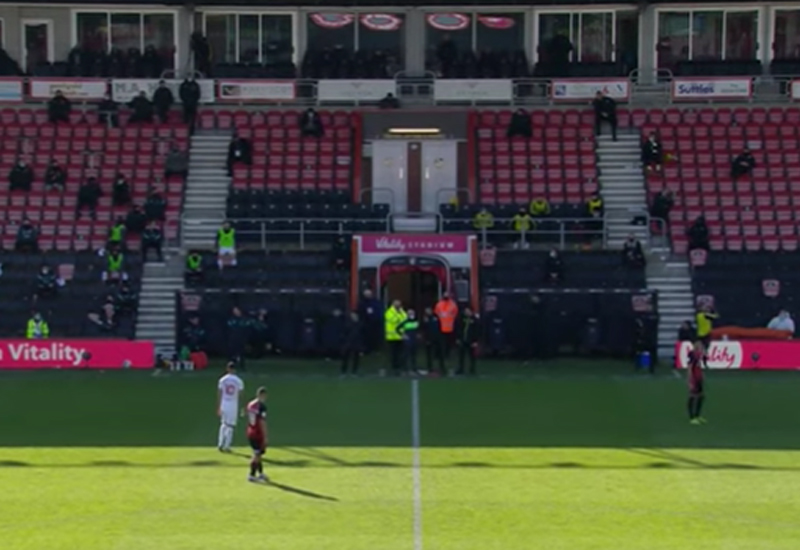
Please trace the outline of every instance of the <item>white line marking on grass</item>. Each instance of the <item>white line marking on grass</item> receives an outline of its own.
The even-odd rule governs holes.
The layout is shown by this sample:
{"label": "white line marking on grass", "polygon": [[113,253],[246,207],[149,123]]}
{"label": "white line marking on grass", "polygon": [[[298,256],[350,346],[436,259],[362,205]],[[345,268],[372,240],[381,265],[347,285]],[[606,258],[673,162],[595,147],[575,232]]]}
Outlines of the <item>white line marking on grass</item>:
{"label": "white line marking on grass", "polygon": [[416,378],[411,381],[411,411],[412,433],[412,467],[413,489],[413,514],[414,550],[423,550],[422,523],[422,496],[420,427],[419,382]]}

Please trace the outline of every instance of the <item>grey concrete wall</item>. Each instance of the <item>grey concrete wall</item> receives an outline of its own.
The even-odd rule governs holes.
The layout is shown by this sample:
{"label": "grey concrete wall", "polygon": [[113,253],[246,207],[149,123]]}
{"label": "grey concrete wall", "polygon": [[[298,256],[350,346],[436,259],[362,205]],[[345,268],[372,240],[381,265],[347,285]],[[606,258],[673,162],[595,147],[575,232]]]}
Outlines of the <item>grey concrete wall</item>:
{"label": "grey concrete wall", "polygon": [[72,46],[72,11],[69,7],[19,6],[0,5],[0,16],[4,24],[5,48],[12,58],[22,61],[22,21],[28,19],[51,20],[52,22],[55,60],[64,60]]}

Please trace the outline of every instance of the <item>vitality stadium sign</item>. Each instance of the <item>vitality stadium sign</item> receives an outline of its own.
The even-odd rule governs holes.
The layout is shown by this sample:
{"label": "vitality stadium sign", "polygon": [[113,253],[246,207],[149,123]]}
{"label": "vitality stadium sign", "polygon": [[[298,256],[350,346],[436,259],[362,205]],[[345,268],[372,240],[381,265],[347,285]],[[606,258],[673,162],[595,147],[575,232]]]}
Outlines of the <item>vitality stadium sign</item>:
{"label": "vitality stadium sign", "polygon": [[40,369],[81,368],[104,369],[131,368],[152,368],[154,364],[154,347],[152,342],[104,340],[0,340],[0,369]]}

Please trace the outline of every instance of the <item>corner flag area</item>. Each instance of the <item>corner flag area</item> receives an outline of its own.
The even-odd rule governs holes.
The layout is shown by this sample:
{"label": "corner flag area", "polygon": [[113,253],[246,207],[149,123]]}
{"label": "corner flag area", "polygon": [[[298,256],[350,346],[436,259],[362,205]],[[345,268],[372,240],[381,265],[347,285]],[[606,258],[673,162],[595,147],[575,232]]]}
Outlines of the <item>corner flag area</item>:
{"label": "corner flag area", "polygon": [[800,380],[794,373],[714,373],[707,390],[707,426],[690,426],[686,412],[686,383],[669,375],[653,377],[586,375],[586,371],[511,379],[449,380],[294,378],[243,372],[247,395],[264,383],[269,391],[269,441],[265,470],[270,483],[248,483],[248,450],[240,421],[232,455],[216,451],[215,373],[180,373],[156,377],[135,371],[3,373],[0,385],[0,546],[10,550],[240,550],[247,547],[287,550],[644,550],[685,548],[796,549],[800,540],[800,442],[798,435]]}

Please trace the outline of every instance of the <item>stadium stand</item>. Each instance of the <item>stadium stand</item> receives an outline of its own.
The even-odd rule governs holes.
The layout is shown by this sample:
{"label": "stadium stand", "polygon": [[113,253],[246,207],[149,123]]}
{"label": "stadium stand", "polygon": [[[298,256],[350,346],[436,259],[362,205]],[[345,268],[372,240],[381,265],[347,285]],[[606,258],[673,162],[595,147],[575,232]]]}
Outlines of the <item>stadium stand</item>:
{"label": "stadium stand", "polygon": [[[133,203],[141,205],[152,191],[159,191],[167,201],[165,237],[171,239],[176,237],[184,186],[183,179],[172,177],[159,184],[164,178],[164,159],[172,144],[184,150],[188,147],[189,136],[187,127],[176,123],[162,126],[144,125],[126,125],[120,128],[111,128],[84,117],[84,112],[76,110],[71,115],[71,124],[55,126],[47,122],[47,111],[24,109],[3,109],[0,113],[0,138],[3,146],[0,158],[0,174],[7,175],[17,159],[25,159],[33,169],[35,177],[31,192],[16,191],[0,194],[0,207],[6,214],[3,237],[3,248],[13,249],[18,222],[27,217],[40,228],[39,249],[80,250],[100,248],[106,244],[111,220],[127,215],[128,207],[113,207],[111,201],[111,185],[117,174],[121,173],[129,180]],[[98,203],[96,221],[86,216],[75,219],[78,188],[90,177],[97,177],[104,192]],[[47,165],[53,158],[67,170],[68,178],[63,192],[46,191],[43,180]],[[129,239],[128,247],[138,248],[137,239]]]}
{"label": "stadium stand", "polygon": [[[39,311],[47,321],[52,337],[111,337],[133,339],[137,315],[118,313],[116,325],[103,330],[87,319],[89,313],[98,312],[105,303],[115,303],[116,287],[110,287],[101,280],[101,274],[107,264],[107,259],[88,251],[80,252],[56,251],[37,255],[4,251],[2,255],[2,273],[0,289],[0,298],[3,302],[3,314],[0,318],[0,334],[5,337],[25,337],[25,328],[33,310]],[[54,297],[35,299],[37,276],[43,264],[47,265],[66,281]],[[138,296],[142,271],[141,259],[138,254],[126,254],[125,265],[131,291]]]}
{"label": "stadium stand", "polygon": [[[674,249],[678,254],[688,251],[687,228],[700,216],[704,216],[710,231],[710,246],[712,250],[779,250],[796,250],[798,239],[795,211],[800,184],[796,181],[800,173],[800,155],[797,151],[800,108],[732,108],[710,108],[633,110],[620,114],[620,126],[630,125],[641,128],[646,135],[653,131],[659,134],[665,153],[674,155],[675,161],[665,163],[664,174],[650,173],[647,179],[648,193],[653,194],[667,186],[676,192],[676,204],[670,215],[670,232]],[[731,162],[747,146],[756,158],[756,166],[752,173],[734,181],[731,177]]]}
{"label": "stadium stand", "polygon": [[547,198],[552,206],[563,204],[583,204],[597,189],[597,174],[594,148],[593,115],[590,111],[566,110],[530,110],[533,133],[531,140],[518,137],[507,139],[506,134],[512,111],[485,111],[473,114],[477,141],[478,202],[485,205],[527,205],[534,198]]}

